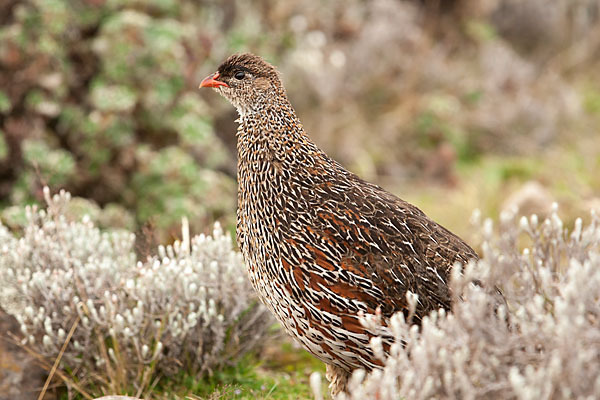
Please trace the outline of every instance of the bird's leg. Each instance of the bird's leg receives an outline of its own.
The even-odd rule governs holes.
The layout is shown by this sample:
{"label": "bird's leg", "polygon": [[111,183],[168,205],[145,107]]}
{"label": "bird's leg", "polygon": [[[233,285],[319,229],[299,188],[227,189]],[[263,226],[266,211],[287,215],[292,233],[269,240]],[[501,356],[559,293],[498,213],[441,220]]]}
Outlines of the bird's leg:
{"label": "bird's leg", "polygon": [[326,368],[326,377],[329,382],[329,387],[332,398],[336,398],[339,393],[346,392],[347,388],[347,384],[350,376],[349,372],[339,367],[327,363]]}

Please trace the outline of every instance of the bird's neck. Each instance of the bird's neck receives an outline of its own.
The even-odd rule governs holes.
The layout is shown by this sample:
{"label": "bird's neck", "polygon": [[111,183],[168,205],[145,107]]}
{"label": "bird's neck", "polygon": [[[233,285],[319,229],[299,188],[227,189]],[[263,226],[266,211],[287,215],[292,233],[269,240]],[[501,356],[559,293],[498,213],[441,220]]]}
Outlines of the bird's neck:
{"label": "bird's neck", "polygon": [[341,166],[325,154],[308,136],[290,104],[282,102],[265,107],[260,113],[250,113],[240,116],[237,140],[238,166],[237,170],[238,184],[238,194],[241,199],[250,194],[266,196],[256,191],[257,185],[261,185],[262,191],[275,193],[283,187],[303,185],[308,185],[312,182],[327,180],[332,171],[346,172]]}
{"label": "bird's neck", "polygon": [[255,161],[275,155],[283,156],[290,147],[298,148],[300,147],[314,151],[318,150],[306,133],[292,106],[286,98],[276,102],[265,103],[260,107],[240,114],[237,135],[238,143],[237,147],[239,160],[243,161],[248,160]]}

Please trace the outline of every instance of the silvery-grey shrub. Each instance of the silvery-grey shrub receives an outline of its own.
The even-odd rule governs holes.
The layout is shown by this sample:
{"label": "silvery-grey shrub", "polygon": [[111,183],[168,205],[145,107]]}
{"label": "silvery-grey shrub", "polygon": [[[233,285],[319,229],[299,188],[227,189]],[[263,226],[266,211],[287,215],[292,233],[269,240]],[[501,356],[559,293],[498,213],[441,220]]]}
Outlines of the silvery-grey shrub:
{"label": "silvery-grey shrub", "polygon": [[[385,367],[368,374],[358,370],[352,377],[349,394],[341,397],[348,399],[495,399],[600,399],[600,219],[594,212],[586,227],[578,218],[569,234],[555,211],[545,220],[540,222],[536,216],[518,218],[508,213],[502,215],[496,229],[489,219],[481,223],[482,260],[464,267],[455,266],[452,276],[452,290],[462,298],[456,301],[451,313],[439,312],[425,318],[420,329],[407,323],[402,313],[393,316],[385,329],[397,339],[387,358],[383,353],[380,339],[372,340],[372,347],[385,361]],[[502,288],[507,303],[493,312],[497,297],[488,289],[495,286]],[[381,328],[375,316],[365,316],[363,323]],[[483,286],[472,285],[474,278],[483,281]]]}
{"label": "silvery-grey shrub", "polygon": [[[79,379],[97,377],[96,381],[114,391],[129,385],[138,389],[149,384],[158,376],[170,376],[180,371],[194,375],[206,373],[233,361],[248,351],[257,348],[265,339],[271,322],[267,311],[255,298],[246,275],[241,255],[233,249],[231,238],[216,224],[211,236],[199,235],[190,239],[188,230],[183,229],[183,238],[171,246],[159,247],[157,255],[142,261],[136,261],[133,234],[125,231],[102,232],[87,218],[77,221],[68,220],[64,212],[69,205],[70,195],[64,191],[52,197],[46,187],[46,210],[31,207],[26,210],[27,223],[18,238],[0,223],[0,306],[16,317],[20,325],[22,344],[42,355],[51,366],[74,323],[78,324],[62,358],[61,366]],[[121,379],[121,386],[106,384]]]}

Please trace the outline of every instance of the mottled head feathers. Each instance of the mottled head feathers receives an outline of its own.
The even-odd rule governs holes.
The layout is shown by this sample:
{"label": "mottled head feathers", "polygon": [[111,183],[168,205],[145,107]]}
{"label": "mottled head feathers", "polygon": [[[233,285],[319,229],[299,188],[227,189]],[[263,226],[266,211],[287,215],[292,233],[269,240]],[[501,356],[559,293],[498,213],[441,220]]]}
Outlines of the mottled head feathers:
{"label": "mottled head feathers", "polygon": [[217,72],[213,77],[226,85],[210,85],[233,104],[241,115],[254,111],[261,111],[267,104],[279,101],[288,101],[277,69],[262,58],[250,53],[233,54],[219,66]]}
{"label": "mottled head feathers", "polygon": [[249,53],[233,54],[219,66],[218,69],[219,74],[223,77],[233,77],[237,71],[244,71],[249,73],[256,77],[264,77],[275,81],[280,84],[279,75],[275,67],[266,61],[262,57]]}

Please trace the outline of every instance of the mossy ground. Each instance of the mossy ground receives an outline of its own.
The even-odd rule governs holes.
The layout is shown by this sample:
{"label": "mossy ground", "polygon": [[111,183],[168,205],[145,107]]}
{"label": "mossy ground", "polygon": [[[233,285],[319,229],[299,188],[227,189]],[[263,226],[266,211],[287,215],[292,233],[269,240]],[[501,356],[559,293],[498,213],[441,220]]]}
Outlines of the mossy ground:
{"label": "mossy ground", "polygon": [[296,347],[289,340],[285,340],[267,349],[260,360],[251,357],[234,367],[215,373],[212,377],[194,384],[191,398],[230,399],[271,399],[275,400],[300,399],[309,399],[313,397],[309,382],[310,374],[316,371],[320,372],[323,377],[322,382],[322,392],[327,394],[327,386],[324,378],[325,368],[323,364],[303,350]]}

